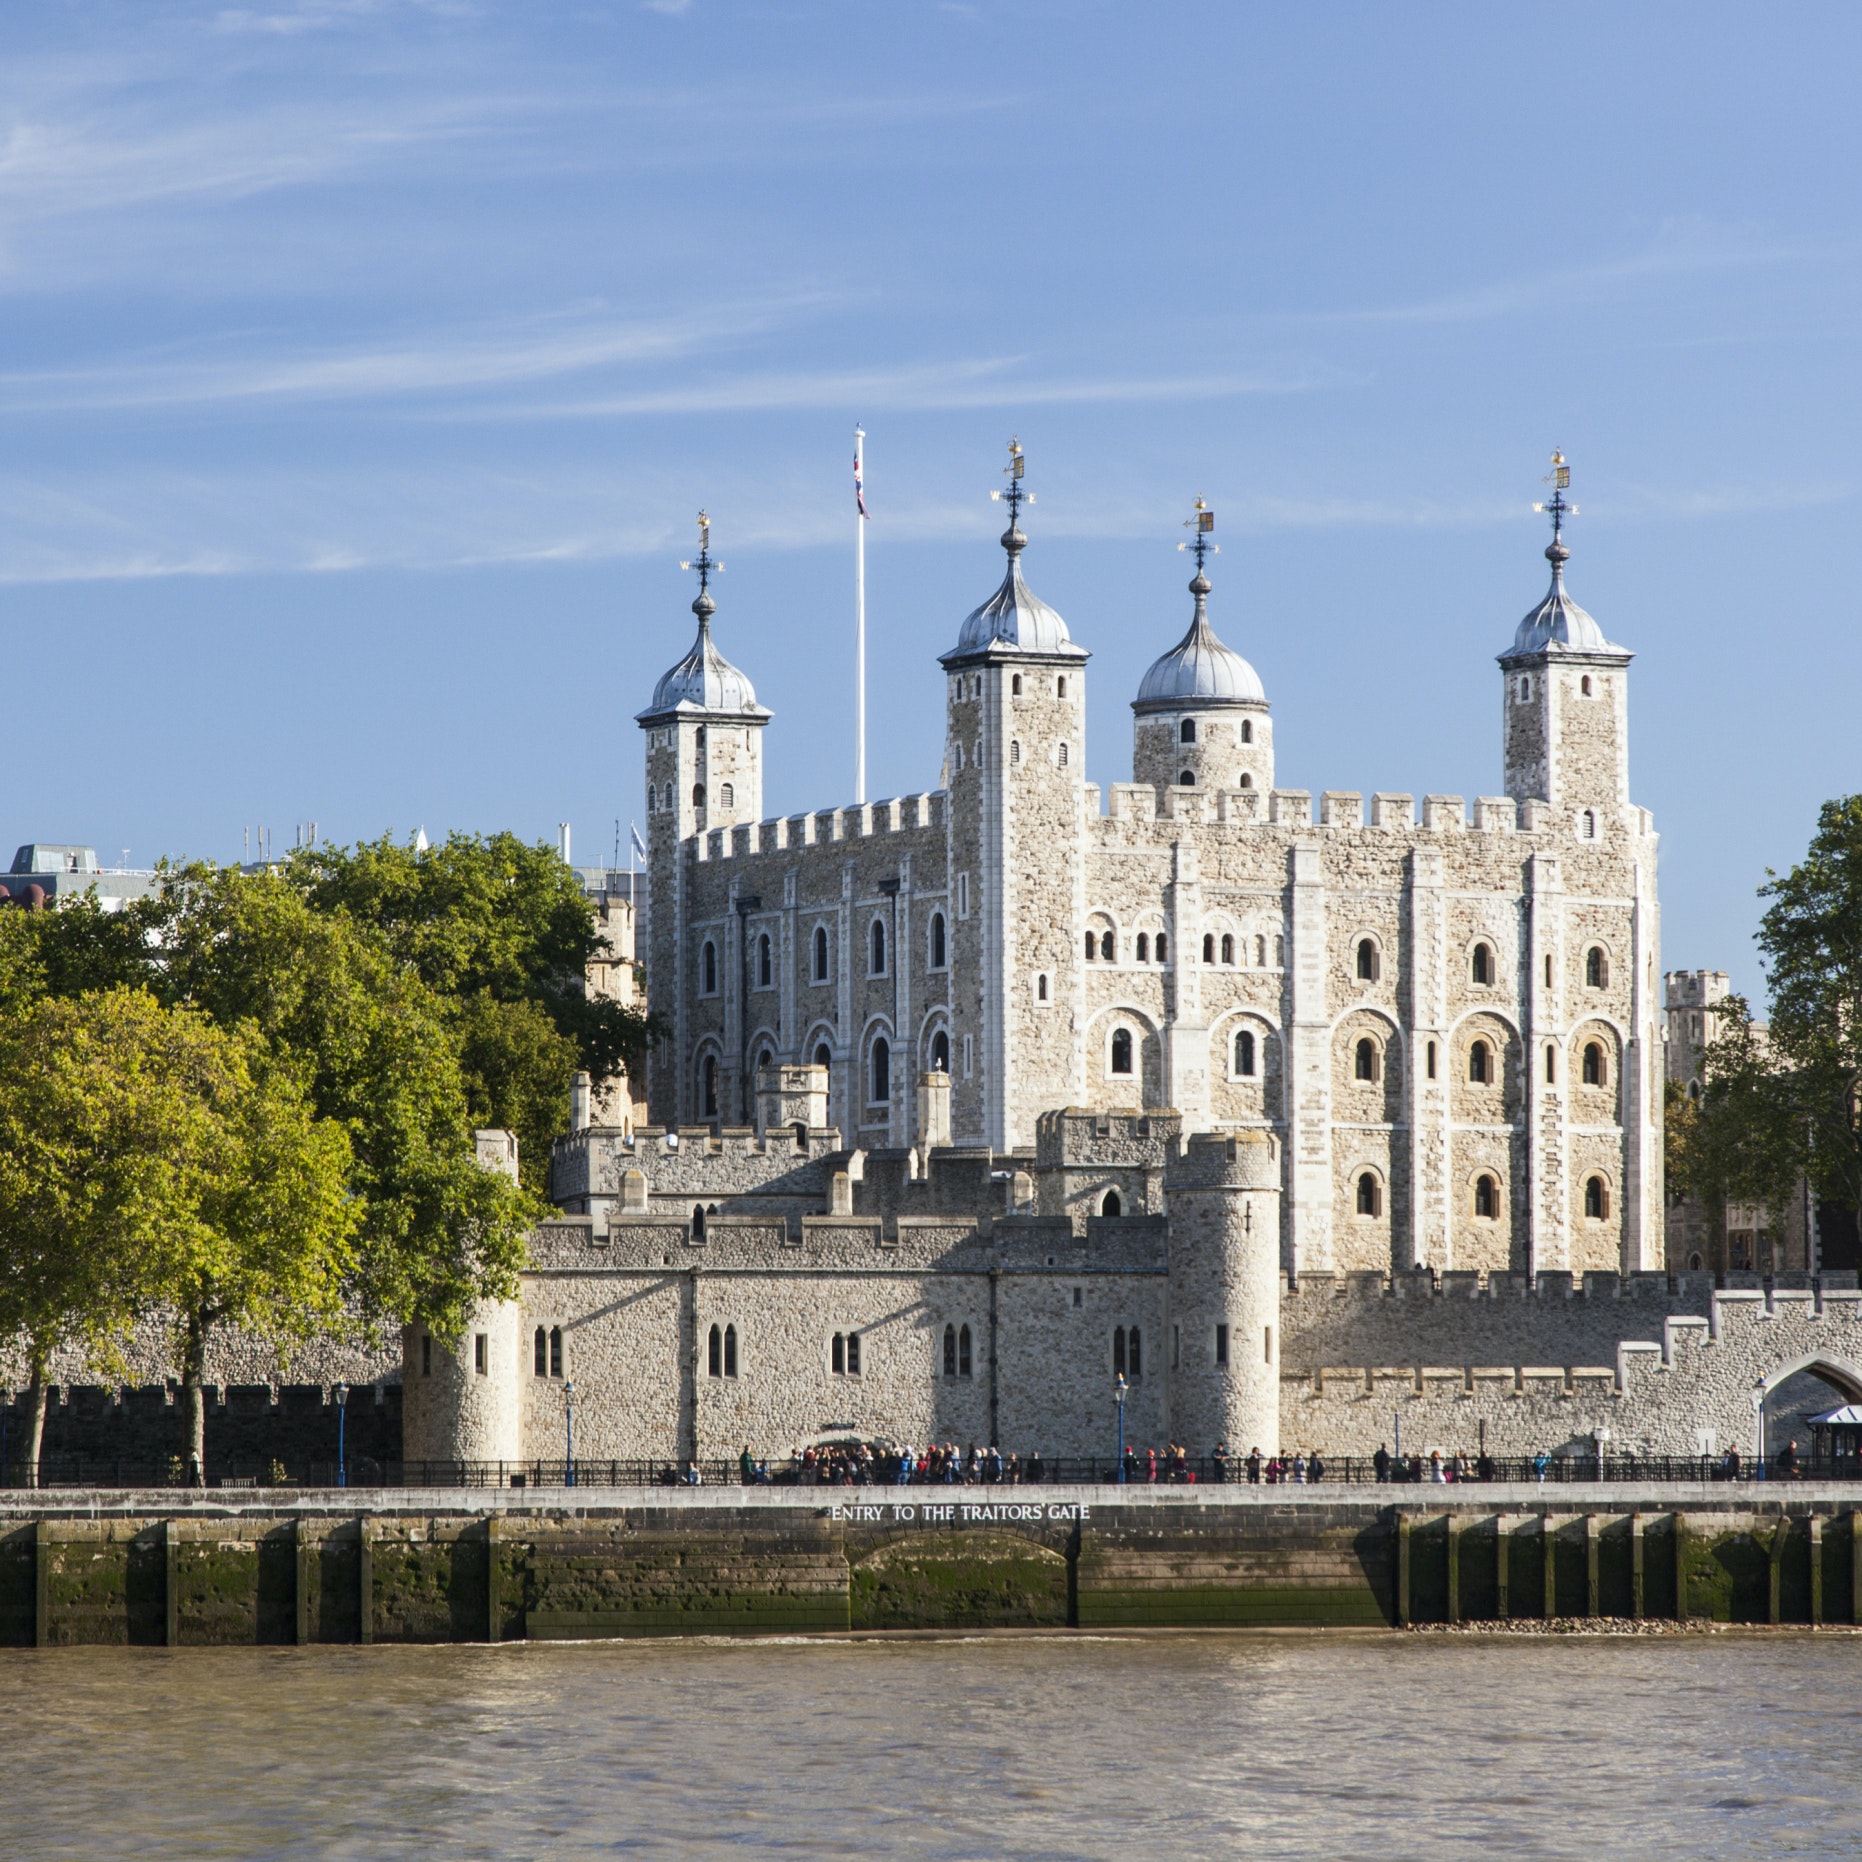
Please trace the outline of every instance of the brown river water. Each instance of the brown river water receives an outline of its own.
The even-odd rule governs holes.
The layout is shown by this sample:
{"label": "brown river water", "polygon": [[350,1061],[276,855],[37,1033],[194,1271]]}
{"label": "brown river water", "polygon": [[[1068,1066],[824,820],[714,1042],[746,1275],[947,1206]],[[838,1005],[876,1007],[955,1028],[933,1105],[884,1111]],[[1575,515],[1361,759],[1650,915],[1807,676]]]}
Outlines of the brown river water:
{"label": "brown river water", "polygon": [[1862,1856],[1862,1636],[1740,1634],[1662,1638],[1214,1635],[872,1642],[680,1641],[468,1647],[0,1652],[0,1722],[6,1730],[0,1856],[26,1858],[539,1858],[628,1857],[1227,1858],[1846,1857]]}

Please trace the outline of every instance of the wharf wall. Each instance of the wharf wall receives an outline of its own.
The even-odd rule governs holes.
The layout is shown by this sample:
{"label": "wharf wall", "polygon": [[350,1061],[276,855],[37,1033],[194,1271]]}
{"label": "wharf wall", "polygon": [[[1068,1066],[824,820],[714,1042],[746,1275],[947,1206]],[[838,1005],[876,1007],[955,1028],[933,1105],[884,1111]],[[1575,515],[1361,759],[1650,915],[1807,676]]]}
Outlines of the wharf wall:
{"label": "wharf wall", "polygon": [[1430,1623],[1606,1618],[1862,1627],[1861,1491],[1806,1483],[1757,1487],[1583,1485],[1435,1490],[1180,1490],[1107,1502],[1104,1489],[999,1489],[896,1502],[874,1489],[770,1495],[721,1490],[611,1505],[568,1491],[446,1494],[310,1492],[237,1504],[158,1494],[71,1494],[0,1506],[0,1643],[21,1646],[432,1642],[732,1633],[1179,1627],[1391,1628]]}

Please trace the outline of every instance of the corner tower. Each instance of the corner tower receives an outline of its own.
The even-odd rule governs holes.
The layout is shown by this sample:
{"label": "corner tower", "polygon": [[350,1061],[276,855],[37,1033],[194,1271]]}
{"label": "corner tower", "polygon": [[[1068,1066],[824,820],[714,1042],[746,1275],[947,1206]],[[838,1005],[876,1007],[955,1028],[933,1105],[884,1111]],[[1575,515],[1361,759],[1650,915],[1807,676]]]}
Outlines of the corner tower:
{"label": "corner tower", "polygon": [[1074,1032],[1084,1009],[1083,964],[1074,929],[1084,922],[1083,808],[1086,650],[1073,643],[1059,614],[1029,590],[1021,569],[1025,459],[1011,440],[1007,491],[991,494],[1009,503],[1009,526],[1000,539],[1008,560],[1002,584],[964,623],[956,647],[939,659],[947,674],[947,840],[952,931],[951,1000],[954,1034],[951,1126],[957,1143],[985,1142],[999,1150],[1033,1143],[1039,1106],[1027,1101],[1022,1082],[1075,1082]]}
{"label": "corner tower", "polygon": [[1503,673],[1503,739],[1506,794],[1517,802],[1540,801],[1568,815],[1579,839],[1605,839],[1611,826],[1621,822],[1629,801],[1628,768],[1627,671],[1632,654],[1606,640],[1599,625],[1567,593],[1562,576],[1571,552],[1562,540],[1563,522],[1577,511],[1564,497],[1571,475],[1562,453],[1553,453],[1553,498],[1536,507],[1553,518],[1553,539],[1544,552],[1553,569],[1549,593],[1519,624],[1511,650],[1498,657]]}
{"label": "corner tower", "polygon": [[650,1118],[669,1126],[697,1116],[694,1083],[679,1079],[680,1057],[687,1051],[685,1003],[695,981],[680,970],[687,954],[685,880],[690,841],[706,832],[759,821],[762,813],[762,733],[772,714],[757,703],[750,679],[722,656],[711,639],[711,621],[717,607],[707,584],[724,566],[709,555],[709,517],[699,512],[700,550],[680,567],[698,572],[699,593],[691,605],[699,625],[694,647],[659,680],[651,704],[636,717],[645,734],[648,825],[647,925],[644,940],[648,1001],[671,1021],[671,1039],[657,1044],[647,1073]]}
{"label": "corner tower", "polygon": [[1178,546],[1196,554],[1196,573],[1188,587],[1194,599],[1193,619],[1183,640],[1149,667],[1134,701],[1134,780],[1163,789],[1173,786],[1269,791],[1273,785],[1272,725],[1262,683],[1251,664],[1220,642],[1207,619],[1207,600],[1211,587],[1204,558],[1218,549],[1211,539],[1215,515],[1199,496],[1189,523],[1194,541]]}

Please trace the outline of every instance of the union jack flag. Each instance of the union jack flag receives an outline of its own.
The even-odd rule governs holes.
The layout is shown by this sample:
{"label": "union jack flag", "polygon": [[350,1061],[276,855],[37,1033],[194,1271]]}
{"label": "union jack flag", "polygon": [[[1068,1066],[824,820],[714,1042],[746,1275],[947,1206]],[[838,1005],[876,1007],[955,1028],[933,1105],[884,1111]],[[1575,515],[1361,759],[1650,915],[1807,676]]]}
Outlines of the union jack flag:
{"label": "union jack flag", "polygon": [[864,500],[860,453],[856,450],[854,457],[854,480],[858,512],[861,518],[865,519],[869,516]]}

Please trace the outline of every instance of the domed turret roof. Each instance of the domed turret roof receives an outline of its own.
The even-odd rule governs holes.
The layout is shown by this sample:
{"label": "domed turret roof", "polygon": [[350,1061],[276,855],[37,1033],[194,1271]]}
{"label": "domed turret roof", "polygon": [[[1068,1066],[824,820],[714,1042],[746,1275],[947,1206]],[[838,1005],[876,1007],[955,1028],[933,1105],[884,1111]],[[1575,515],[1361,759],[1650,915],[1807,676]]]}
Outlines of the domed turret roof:
{"label": "domed turret roof", "polygon": [[1219,640],[1208,621],[1205,604],[1211,584],[1200,570],[1189,586],[1195,598],[1195,612],[1189,630],[1176,646],[1153,662],[1141,683],[1133,709],[1143,711],[1208,706],[1266,704],[1264,689],[1253,666]]}
{"label": "domed turret roof", "polygon": [[709,577],[724,566],[711,558],[709,551],[709,520],[703,511],[699,512],[700,552],[696,559],[680,567],[698,569],[699,593],[691,605],[698,622],[698,636],[689,652],[659,679],[650,707],[636,715],[637,722],[645,723],[667,715],[711,713],[766,719],[772,714],[758,704],[749,677],[723,657],[711,639],[710,624],[717,605],[708,590]]}
{"label": "domed turret roof", "polygon": [[962,625],[957,645],[945,659],[968,655],[998,647],[1029,653],[1087,658],[1086,650],[1072,642],[1066,624],[1057,611],[1030,590],[1022,574],[1020,557],[1027,540],[1014,522],[1000,539],[1009,559],[1003,581],[992,596],[969,614]]}
{"label": "domed turret roof", "polygon": [[1563,584],[1563,567],[1571,551],[1557,538],[1544,552],[1552,566],[1552,582],[1546,597],[1520,621],[1509,656],[1536,653],[1551,647],[1563,647],[1580,652],[1621,653],[1625,650],[1609,642],[1593,617],[1570,597]]}

